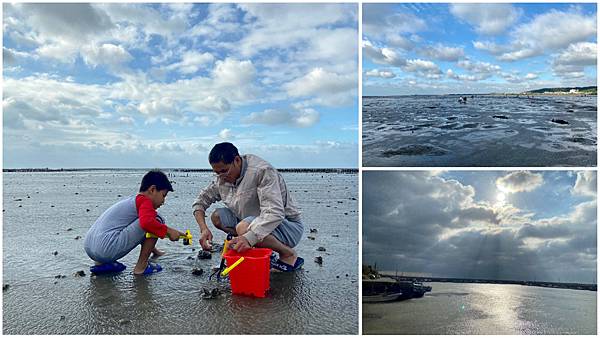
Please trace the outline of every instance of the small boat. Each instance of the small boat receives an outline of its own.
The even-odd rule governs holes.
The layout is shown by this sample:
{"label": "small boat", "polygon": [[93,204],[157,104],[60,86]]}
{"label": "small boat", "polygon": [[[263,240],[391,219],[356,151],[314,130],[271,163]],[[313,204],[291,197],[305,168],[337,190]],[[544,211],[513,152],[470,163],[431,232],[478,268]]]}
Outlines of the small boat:
{"label": "small boat", "polygon": [[362,295],[363,302],[381,302],[394,301],[400,299],[402,296],[402,291],[400,288],[400,286],[396,280],[391,278],[383,277],[384,278],[368,279],[363,279],[362,283],[363,287],[363,297]]}
{"label": "small boat", "polygon": [[367,303],[384,302],[394,301],[399,299],[402,297],[402,293],[386,293],[388,294],[367,295],[363,295],[362,297],[363,303]]}

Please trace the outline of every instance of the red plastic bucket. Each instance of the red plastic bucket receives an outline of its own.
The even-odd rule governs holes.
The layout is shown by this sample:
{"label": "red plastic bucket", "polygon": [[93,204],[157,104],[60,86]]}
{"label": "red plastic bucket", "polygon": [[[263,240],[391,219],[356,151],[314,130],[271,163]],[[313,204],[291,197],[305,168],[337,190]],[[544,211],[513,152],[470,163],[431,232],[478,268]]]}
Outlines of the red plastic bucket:
{"label": "red plastic bucket", "polygon": [[229,276],[232,292],[234,294],[248,295],[258,297],[265,297],[267,291],[270,287],[270,256],[273,250],[262,248],[253,248],[241,253],[229,249],[224,256],[228,267],[233,264],[241,257],[245,257],[242,262],[229,272]]}

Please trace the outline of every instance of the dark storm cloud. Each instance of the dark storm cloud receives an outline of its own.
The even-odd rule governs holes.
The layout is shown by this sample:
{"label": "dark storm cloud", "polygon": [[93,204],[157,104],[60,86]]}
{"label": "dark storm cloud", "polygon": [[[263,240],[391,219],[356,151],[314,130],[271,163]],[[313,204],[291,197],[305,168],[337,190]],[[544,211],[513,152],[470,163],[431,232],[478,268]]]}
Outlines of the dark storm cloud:
{"label": "dark storm cloud", "polygon": [[[527,214],[520,217],[503,213],[488,204],[474,201],[475,187],[464,185],[457,181],[435,176],[428,172],[363,172],[363,264],[376,264],[380,270],[427,273],[436,276],[499,279],[533,280],[592,281],[595,275],[596,249],[596,200],[581,203],[573,207],[570,213],[556,217],[544,219],[535,219],[535,212],[514,209],[514,213]],[[523,190],[526,183],[539,185],[543,178],[541,174],[503,175],[513,190]]]}
{"label": "dark storm cloud", "polygon": [[434,259],[439,263],[436,267],[441,275],[460,277],[496,279],[520,279],[527,278],[532,273],[542,274],[537,268],[539,261],[538,255],[533,255],[524,248],[524,243],[516,238],[512,230],[505,229],[499,231],[477,230],[469,230],[451,237],[445,241],[441,241],[432,251]]}

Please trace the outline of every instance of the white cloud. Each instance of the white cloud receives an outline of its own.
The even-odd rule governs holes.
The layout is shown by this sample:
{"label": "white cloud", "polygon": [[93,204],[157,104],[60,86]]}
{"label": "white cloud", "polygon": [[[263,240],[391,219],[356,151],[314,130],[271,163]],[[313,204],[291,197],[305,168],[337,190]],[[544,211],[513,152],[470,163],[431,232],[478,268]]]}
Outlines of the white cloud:
{"label": "white cloud", "polygon": [[474,3],[464,4],[454,3],[450,5],[450,12],[455,16],[465,21],[474,26],[476,31],[481,34],[492,35],[500,34],[510,27],[520,16],[520,11],[510,4],[472,4]]}
{"label": "white cloud", "polygon": [[394,50],[387,48],[378,48],[374,46],[371,42],[367,40],[363,40],[362,43],[363,55],[370,59],[374,62],[380,64],[393,66],[400,67],[406,65],[406,60],[400,57]]}
{"label": "white cloud", "polygon": [[78,55],[79,51],[79,45],[63,42],[47,44],[41,46],[36,49],[36,52],[40,57],[52,59],[65,63],[74,63]]}
{"label": "white cloud", "polygon": [[208,14],[205,20],[191,28],[189,34],[193,37],[200,36],[204,39],[216,39],[222,34],[233,32],[240,29],[240,25],[237,21],[237,10],[234,4],[216,3],[210,3],[207,10]]}
{"label": "white cloud", "polygon": [[38,59],[38,57],[37,56],[30,53],[24,52],[9,48],[5,47],[3,47],[3,63],[8,66],[17,64],[23,59],[31,58],[34,59]]}
{"label": "white cloud", "polygon": [[307,41],[306,50],[291,54],[297,58],[309,63],[317,62],[320,64],[327,63],[329,67],[333,67],[337,64],[348,64],[344,71],[355,71],[356,69],[358,47],[357,40],[357,30],[353,28],[339,28],[335,29],[317,29],[311,39]]}
{"label": "white cloud", "polygon": [[597,60],[597,43],[581,42],[579,43],[571,44],[569,47],[556,56],[552,62],[552,71],[558,76],[565,78],[575,78],[584,76],[584,71],[586,66],[596,66]]}
{"label": "white cloud", "polygon": [[504,61],[516,61],[540,55],[543,51],[531,48],[525,48],[527,49],[523,49],[504,53],[498,57],[499,60]]}
{"label": "white cloud", "polygon": [[91,45],[90,47],[89,45],[82,48],[81,53],[84,60],[89,66],[96,67],[102,64],[106,64],[113,67],[123,64],[132,60],[133,58],[123,47],[112,44],[103,44],[99,46]]}
{"label": "white cloud", "polygon": [[157,8],[153,8],[140,3],[118,4],[120,3],[108,3],[104,4],[96,4],[95,8],[101,9],[110,17],[113,22],[122,23],[138,27],[138,31],[148,37],[152,35],[159,35],[168,38],[173,38],[183,33],[187,27],[189,22],[189,13],[183,12],[175,7],[170,6]]}
{"label": "white cloud", "polygon": [[463,48],[459,47],[453,47],[445,46],[438,44],[434,46],[429,46],[425,47],[420,50],[421,54],[437,60],[448,61],[457,61],[465,56]]}
{"label": "white cloud", "polygon": [[373,69],[365,72],[365,75],[368,77],[372,77],[389,78],[393,78],[396,76],[393,71],[387,70],[383,70]]}
{"label": "white cloud", "polygon": [[597,176],[595,171],[581,171],[577,173],[577,177],[576,182],[572,190],[574,194],[592,196],[596,197],[597,191]]}
{"label": "white cloud", "polygon": [[533,173],[526,171],[516,171],[508,174],[502,177],[499,177],[496,181],[496,185],[498,189],[504,192],[512,193],[519,192],[526,192],[534,190],[540,186],[544,183],[543,176],[538,173]]}
{"label": "white cloud", "polygon": [[470,60],[461,60],[456,64],[460,67],[474,73],[482,73],[484,74],[495,73],[501,70],[500,66],[485,62],[477,62],[479,61],[474,62]]}
{"label": "white cloud", "polygon": [[436,64],[430,61],[418,59],[413,59],[411,60],[406,60],[406,66],[402,67],[402,69],[409,72],[413,72],[425,77],[430,78],[436,79],[441,77],[442,72]]}
{"label": "white cloud", "polygon": [[355,17],[354,5],[348,4],[309,4],[296,3],[292,4],[241,4],[237,5],[245,12],[245,22],[251,22],[249,33],[235,46],[243,56],[252,56],[265,50],[272,49],[287,50],[294,46],[300,46],[315,39],[320,39],[318,28],[337,24],[348,21]]}
{"label": "white cloud", "polygon": [[43,44],[50,42],[65,41],[72,43],[80,43],[87,40],[86,37],[94,36],[102,32],[106,32],[114,27],[114,24],[109,16],[103,11],[91,4],[87,3],[59,3],[51,4],[38,3],[34,4],[25,4],[15,5],[15,7],[25,19],[33,30],[32,33],[38,43]]}
{"label": "white cloud", "polygon": [[511,83],[523,84],[524,83],[535,80],[539,78],[539,75],[534,73],[528,73],[524,76],[523,76],[517,71],[513,71],[511,72],[500,72],[499,75],[507,81]]}
{"label": "white cloud", "polygon": [[401,34],[406,34],[415,33],[427,29],[427,25],[426,21],[410,13],[399,12],[393,8],[393,4],[373,4],[365,3],[363,6],[363,16],[362,21],[363,33],[366,37],[382,40],[386,43],[407,49],[411,48],[413,43]]}
{"label": "white cloud", "polygon": [[171,64],[165,67],[166,70],[176,70],[183,74],[191,74],[195,73],[207,65],[214,61],[214,56],[208,52],[202,53],[195,51],[185,51],[181,57],[181,61]]}
{"label": "white cloud", "polygon": [[303,109],[296,116],[295,115],[293,120],[295,125],[299,127],[309,127],[314,125],[319,121],[320,117],[320,113],[313,109]]}
{"label": "white cloud", "polygon": [[446,72],[446,76],[449,78],[461,81],[479,81],[488,78],[484,75],[473,75],[459,74],[455,73],[452,69],[448,69]]}
{"label": "white cloud", "polygon": [[588,42],[582,42],[569,45],[567,49],[560,53],[554,62],[556,63],[565,64],[585,66],[589,66],[596,65],[597,61],[597,44]]}
{"label": "white cloud", "polygon": [[533,73],[528,73],[525,75],[525,79],[527,80],[531,80],[539,78],[538,77],[538,75]]}
{"label": "white cloud", "polygon": [[134,124],[135,120],[132,117],[128,116],[123,116],[118,119],[118,120],[120,123],[127,124]]}
{"label": "white cloud", "polygon": [[138,108],[141,113],[150,117],[158,117],[168,115],[170,115],[174,109],[175,104],[171,97],[163,96],[165,97],[155,98],[145,100],[140,103]]}
{"label": "white cloud", "polygon": [[231,129],[225,128],[220,131],[218,135],[219,135],[220,138],[224,140],[231,139],[232,135]]}
{"label": "white cloud", "polygon": [[368,40],[363,40],[362,42],[363,54],[375,63],[389,66],[400,67],[403,71],[415,73],[418,75],[426,78],[435,79],[441,78],[443,73],[436,64],[428,60],[414,59],[410,59],[408,60],[400,57],[393,49],[383,48],[380,49],[376,47]]}
{"label": "white cloud", "polygon": [[486,51],[494,55],[499,55],[505,53],[510,50],[510,47],[505,45],[499,45],[493,42],[487,41],[472,41],[474,48],[481,50]]}
{"label": "white cloud", "polygon": [[231,87],[244,85],[253,81],[256,75],[256,69],[250,60],[239,61],[231,58],[227,58],[221,62],[221,60],[217,61],[212,74],[217,85]]}
{"label": "white cloud", "polygon": [[83,85],[66,81],[62,82],[47,76],[35,77],[31,76],[16,80],[5,76],[3,86],[5,102],[10,103],[4,112],[22,116],[23,120],[42,122],[59,122],[65,125],[71,117],[77,116],[81,119],[88,117],[98,117],[103,111],[104,99],[110,95],[108,90],[102,86],[90,85]]}
{"label": "white cloud", "polygon": [[456,64],[460,67],[468,71],[470,74],[459,74],[455,73],[452,69],[448,69],[446,73],[447,77],[457,80],[466,81],[480,81],[491,77],[500,71],[500,66],[485,62],[467,60],[461,60]]}
{"label": "white cloud", "polygon": [[573,43],[583,41],[588,38],[596,35],[596,15],[587,16],[574,10],[563,12],[554,9],[549,12],[542,14],[534,18],[531,22],[517,27],[512,35],[516,38],[517,42],[527,46],[536,46],[542,49],[553,48],[563,48]]}
{"label": "white cloud", "polygon": [[535,56],[540,55],[550,50],[560,49],[579,42],[583,42],[596,35],[596,15],[587,16],[581,13],[575,8],[571,8],[570,10],[563,12],[554,9],[546,13],[538,15],[530,22],[517,27],[511,34],[513,40],[510,47],[511,51],[506,52],[500,55],[499,59],[505,61],[515,61]]}
{"label": "white cloud", "polygon": [[203,111],[212,111],[220,113],[225,113],[230,111],[231,107],[230,103],[226,98],[219,96],[213,95],[209,95],[205,96],[201,95],[197,98],[189,101],[190,107],[196,110]]}
{"label": "white cloud", "polygon": [[314,95],[325,95],[343,92],[354,89],[357,81],[355,74],[340,75],[335,73],[329,72],[321,68],[314,68],[309,73],[286,84],[284,86],[290,96],[294,97],[298,97]]}
{"label": "white cloud", "polygon": [[247,117],[243,119],[243,123],[254,124],[277,125],[287,125],[304,128],[313,126],[320,120],[320,113],[313,109],[307,108],[305,109],[298,109],[293,112],[275,109],[267,109],[261,112],[253,112]]}
{"label": "white cloud", "polygon": [[391,33],[387,35],[386,34],[385,40],[389,45],[393,47],[397,47],[407,51],[412,50],[415,46],[415,41],[409,38],[403,36],[399,34],[395,34]]}

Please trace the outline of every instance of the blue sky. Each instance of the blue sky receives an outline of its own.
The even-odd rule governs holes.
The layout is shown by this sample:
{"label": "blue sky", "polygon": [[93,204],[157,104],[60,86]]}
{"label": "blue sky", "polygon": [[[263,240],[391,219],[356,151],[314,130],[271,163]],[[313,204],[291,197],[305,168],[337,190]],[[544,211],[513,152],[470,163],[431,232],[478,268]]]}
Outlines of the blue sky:
{"label": "blue sky", "polygon": [[596,85],[597,35],[597,7],[595,3],[579,4],[534,3],[470,4],[414,3],[396,4],[363,4],[363,95],[389,95],[516,92],[547,87],[584,86]]}
{"label": "blue sky", "polygon": [[363,172],[363,264],[376,264],[382,270],[424,273],[435,276],[504,279],[595,282],[597,251],[596,239],[597,219],[597,176],[595,171],[419,171],[388,172],[384,171]]}
{"label": "blue sky", "polygon": [[225,141],[235,143],[241,152],[260,155],[278,167],[356,167],[358,160],[358,41],[357,4],[95,4],[3,4],[3,91],[3,163],[5,168],[25,167],[208,167],[208,153],[214,144]]}

